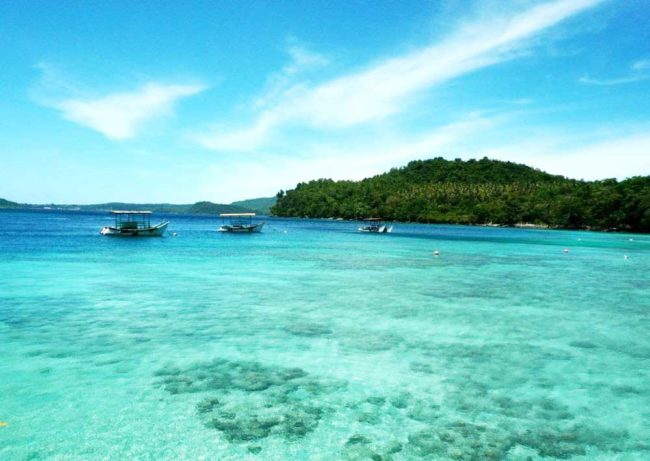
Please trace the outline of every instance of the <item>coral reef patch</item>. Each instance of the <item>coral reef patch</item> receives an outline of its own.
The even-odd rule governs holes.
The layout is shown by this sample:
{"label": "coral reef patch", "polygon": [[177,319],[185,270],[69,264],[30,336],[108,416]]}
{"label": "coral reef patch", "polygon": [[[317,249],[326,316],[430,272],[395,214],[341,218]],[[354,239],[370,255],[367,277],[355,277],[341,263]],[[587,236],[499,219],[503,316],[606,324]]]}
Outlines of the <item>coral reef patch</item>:
{"label": "coral reef patch", "polygon": [[208,394],[196,406],[197,413],[205,426],[220,431],[229,442],[248,442],[275,436],[291,439],[301,438],[315,430],[323,416],[330,412],[325,406],[311,403],[320,395],[342,387],[342,383],[320,382],[311,378],[302,369],[265,366],[255,362],[218,359],[210,362],[198,363],[186,368],[167,366],[158,371],[159,383],[170,394],[204,393]]}

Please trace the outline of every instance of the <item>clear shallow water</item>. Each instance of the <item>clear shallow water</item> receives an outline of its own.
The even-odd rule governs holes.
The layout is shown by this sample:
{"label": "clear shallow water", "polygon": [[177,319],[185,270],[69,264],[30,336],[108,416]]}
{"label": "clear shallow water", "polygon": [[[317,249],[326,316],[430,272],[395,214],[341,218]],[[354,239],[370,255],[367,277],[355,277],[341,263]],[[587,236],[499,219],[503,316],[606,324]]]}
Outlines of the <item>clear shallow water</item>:
{"label": "clear shallow water", "polygon": [[650,236],[448,226],[396,225],[394,235],[361,235],[350,222],[270,220],[261,235],[219,235],[215,219],[172,216],[170,228],[178,236],[155,239],[117,239],[98,236],[98,230],[111,220],[106,214],[0,212],[0,422],[0,459],[55,459],[386,460],[437,459],[484,460],[510,459],[647,460],[650,453]]}

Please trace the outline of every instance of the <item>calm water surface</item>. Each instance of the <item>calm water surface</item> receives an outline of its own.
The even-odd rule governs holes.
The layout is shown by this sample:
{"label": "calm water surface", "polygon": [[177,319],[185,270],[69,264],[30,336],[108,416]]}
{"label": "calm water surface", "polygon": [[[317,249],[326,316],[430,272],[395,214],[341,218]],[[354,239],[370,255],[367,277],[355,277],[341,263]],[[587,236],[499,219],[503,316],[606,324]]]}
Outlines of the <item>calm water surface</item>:
{"label": "calm water surface", "polygon": [[262,235],[224,235],[216,232],[219,222],[212,218],[170,216],[174,237],[139,239],[102,238],[97,231],[112,219],[104,213],[0,212],[0,422],[0,459],[277,460],[648,460],[650,451],[650,237],[638,235],[396,224],[393,235],[357,234],[355,222],[269,220]]}

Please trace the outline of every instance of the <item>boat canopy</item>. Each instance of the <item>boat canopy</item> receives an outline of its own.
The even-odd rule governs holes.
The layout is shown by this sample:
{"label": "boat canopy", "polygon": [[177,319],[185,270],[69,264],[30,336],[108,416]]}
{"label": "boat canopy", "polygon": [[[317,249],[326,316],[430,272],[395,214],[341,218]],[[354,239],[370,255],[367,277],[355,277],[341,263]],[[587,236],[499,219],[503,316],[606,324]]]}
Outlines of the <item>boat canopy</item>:
{"label": "boat canopy", "polygon": [[135,229],[151,227],[150,221],[152,212],[150,211],[115,210],[110,212],[115,216],[115,227],[119,229]]}
{"label": "boat canopy", "polygon": [[145,215],[153,213],[150,211],[137,211],[117,210],[112,210],[111,213],[116,214],[127,214],[136,215],[138,214]]}
{"label": "boat canopy", "polygon": [[257,213],[221,213],[220,216],[224,222],[229,221],[231,226],[241,227],[242,226],[250,226],[252,223],[252,219]]}

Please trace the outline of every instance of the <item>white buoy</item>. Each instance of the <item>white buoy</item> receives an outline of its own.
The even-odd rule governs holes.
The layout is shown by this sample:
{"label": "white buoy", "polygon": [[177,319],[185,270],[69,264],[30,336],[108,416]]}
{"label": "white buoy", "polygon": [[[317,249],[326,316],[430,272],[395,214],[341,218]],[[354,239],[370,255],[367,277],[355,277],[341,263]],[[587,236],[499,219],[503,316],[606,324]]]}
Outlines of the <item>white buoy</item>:
{"label": "white buoy", "polygon": [[177,236],[177,233],[175,232],[173,232],[172,235],[172,236],[176,237],[174,236]]}
{"label": "white buoy", "polygon": [[436,249],[433,253],[434,256],[439,256],[440,254],[441,253],[437,250]]}
{"label": "white buoy", "polygon": [[624,259],[627,260],[629,260],[629,256],[628,255],[624,255]]}
{"label": "white buoy", "polygon": [[566,249],[566,247],[563,251],[564,254],[568,254],[569,253],[569,249]]}

